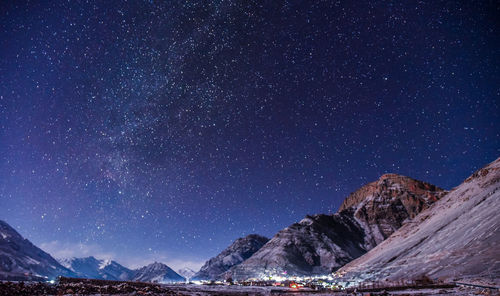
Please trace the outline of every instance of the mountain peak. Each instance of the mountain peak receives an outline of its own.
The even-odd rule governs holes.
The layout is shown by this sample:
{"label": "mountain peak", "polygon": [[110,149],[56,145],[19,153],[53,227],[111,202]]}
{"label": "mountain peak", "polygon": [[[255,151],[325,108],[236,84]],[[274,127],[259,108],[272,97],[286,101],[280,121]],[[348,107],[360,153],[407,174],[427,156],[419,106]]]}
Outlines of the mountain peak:
{"label": "mountain peak", "polygon": [[348,196],[337,213],[329,215],[322,214],[316,215],[308,215],[299,222],[293,224],[277,233],[273,238],[247,260],[241,264],[234,266],[228,273],[235,279],[244,279],[266,275],[276,275],[285,272],[289,275],[305,275],[330,273],[351,260],[360,256],[381,242],[402,226],[404,222],[412,218],[442,196],[446,192],[433,185],[404,176],[393,174],[385,174],[377,180],[365,185]]}
{"label": "mountain peak", "polygon": [[12,227],[9,224],[2,220],[0,220],[0,239],[5,239],[9,238],[22,239],[22,236]]}
{"label": "mountain peak", "polygon": [[158,269],[161,268],[169,267],[165,264],[157,261],[153,261],[155,262],[148,264],[150,265],[146,265],[146,267]]}
{"label": "mountain peak", "polygon": [[493,286],[498,286],[500,282],[500,267],[497,263],[500,256],[499,248],[500,240],[498,233],[500,226],[500,220],[498,214],[500,195],[500,157],[496,160],[475,172],[461,184],[453,189],[430,207],[414,218],[411,223],[406,223],[383,242],[363,256],[341,268],[341,273],[344,281],[362,278],[366,281],[379,281],[417,278],[423,274],[431,278],[438,278],[445,281],[460,281],[489,283]]}
{"label": "mountain peak", "polygon": [[109,259],[98,259],[93,256],[87,256],[89,257],[77,258],[76,257],[65,259],[60,259],[59,261],[62,265],[76,273],[78,277],[98,279],[115,280],[125,280],[130,278],[132,271],[116,262]]}
{"label": "mountain peak", "polygon": [[408,178],[408,177],[394,173],[388,173],[381,175],[382,176],[378,179],[381,180],[390,179],[394,179],[403,177],[404,178]]}
{"label": "mountain peak", "polygon": [[193,279],[199,280],[216,279],[222,277],[225,272],[247,259],[260,249],[264,245],[270,240],[263,236],[256,234],[251,234],[236,240],[228,247],[215,257],[209,259],[193,277]]}
{"label": "mountain peak", "polygon": [[398,198],[406,195],[419,196],[423,197],[425,201],[431,203],[436,201],[447,192],[442,189],[429,183],[421,181],[405,176],[393,173],[388,173],[383,175],[376,181],[367,184],[352,193],[345,199],[340,207],[338,212],[350,209],[357,210],[365,201],[375,198]]}
{"label": "mountain peak", "polygon": [[181,276],[173,270],[167,265],[163,263],[156,261],[152,263],[136,270],[133,278],[134,281],[149,282],[168,283],[177,282],[181,282],[185,281],[185,278]]}
{"label": "mountain peak", "polygon": [[268,238],[257,234],[250,234],[246,236],[238,238],[233,244],[235,244],[239,242],[254,241],[265,241],[269,240]]}

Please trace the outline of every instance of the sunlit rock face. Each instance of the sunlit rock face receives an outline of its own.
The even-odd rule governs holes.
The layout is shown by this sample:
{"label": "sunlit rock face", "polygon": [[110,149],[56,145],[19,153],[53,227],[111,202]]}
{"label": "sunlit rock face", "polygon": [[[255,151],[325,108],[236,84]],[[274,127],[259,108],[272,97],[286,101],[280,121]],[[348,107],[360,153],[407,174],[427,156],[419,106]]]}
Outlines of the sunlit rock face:
{"label": "sunlit rock face", "polygon": [[252,234],[245,237],[237,239],[227,248],[218,255],[208,260],[201,268],[191,279],[194,280],[211,280],[223,278],[223,274],[232,267],[239,264],[250,257],[264,245],[270,239],[256,234]]}
{"label": "sunlit rock face", "polygon": [[500,236],[498,231],[500,224],[498,213],[500,202],[500,158],[499,158],[471,176],[428,209],[423,211],[410,222],[404,225],[386,240],[366,254],[345,266],[340,270],[346,280],[376,280],[410,278],[418,277],[424,274],[432,278],[438,278],[444,280],[454,280],[496,285],[500,284],[500,266],[497,261],[500,256]]}
{"label": "sunlit rock face", "polygon": [[232,268],[225,276],[237,279],[260,278],[276,275],[309,275],[330,273],[370,250],[389,236],[406,222],[447,193],[445,191],[433,185],[407,177],[394,174],[386,174],[376,181],[366,185],[348,196],[337,213],[330,215],[316,215],[308,216],[301,221],[282,230],[277,234],[265,245],[245,262]]}
{"label": "sunlit rock face", "polygon": [[362,226],[366,234],[366,239],[367,247],[371,248],[383,241],[388,237],[396,230],[402,226],[403,222],[414,217],[444,195],[447,192],[434,185],[407,177],[395,174],[385,174],[376,181],[366,185],[348,196],[341,206],[338,212],[349,211],[353,211],[356,219]]}

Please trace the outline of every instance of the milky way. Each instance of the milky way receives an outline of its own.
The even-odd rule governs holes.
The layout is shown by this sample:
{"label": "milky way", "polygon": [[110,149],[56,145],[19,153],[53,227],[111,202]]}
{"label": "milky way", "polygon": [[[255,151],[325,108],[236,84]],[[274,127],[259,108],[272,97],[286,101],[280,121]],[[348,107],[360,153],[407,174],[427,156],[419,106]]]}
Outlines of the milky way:
{"label": "milky way", "polygon": [[427,181],[448,189],[455,186],[476,169],[498,157],[500,151],[498,6],[492,1],[171,1],[96,1],[53,1],[49,3],[1,4],[0,27],[0,216],[32,241],[52,250],[80,244],[133,265],[131,258],[155,258],[200,261],[216,254],[236,238],[252,233],[270,236],[307,214],[335,212],[346,195],[384,173],[393,172]]}

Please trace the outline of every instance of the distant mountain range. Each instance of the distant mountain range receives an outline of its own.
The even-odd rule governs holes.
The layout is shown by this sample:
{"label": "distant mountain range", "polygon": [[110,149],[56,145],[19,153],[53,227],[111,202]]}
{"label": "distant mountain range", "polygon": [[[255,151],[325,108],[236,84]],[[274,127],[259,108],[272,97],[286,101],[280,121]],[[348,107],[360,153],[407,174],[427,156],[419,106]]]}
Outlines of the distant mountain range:
{"label": "distant mountain range", "polygon": [[181,282],[189,278],[193,280],[242,279],[264,279],[275,276],[336,274],[341,280],[349,281],[412,278],[425,274],[434,278],[461,280],[487,279],[490,283],[499,284],[500,268],[498,261],[500,257],[500,219],[498,214],[500,202],[500,158],[466,179],[462,184],[448,192],[428,183],[395,174],[387,174],[355,191],[346,198],[337,213],[329,215],[322,214],[310,215],[280,231],[271,239],[254,234],[238,239],[216,256],[208,260],[198,272],[183,268],[178,274],[165,264],[156,262],[136,270],[130,270],[114,261],[100,260],[93,257],[65,259],[59,262],[24,238],[5,222],[0,221],[0,279],[15,280],[40,280],[51,279],[59,275],[100,279],[163,282]]}
{"label": "distant mountain range", "polygon": [[131,270],[111,260],[99,260],[93,257],[88,257],[84,258],[79,258],[63,259],[59,260],[60,263],[75,273],[77,277],[110,280],[138,281],[145,282],[171,283],[176,282],[184,282],[185,278],[181,276],[164,264],[156,262],[135,270]]}
{"label": "distant mountain range", "polygon": [[156,262],[136,270],[131,270],[111,260],[100,260],[93,257],[62,259],[58,261],[47,253],[32,244],[29,240],[25,239],[10,226],[5,222],[0,220],[0,280],[29,280],[42,281],[54,279],[58,276],[76,277],[111,280],[122,280],[156,282],[168,283],[185,281],[185,278],[181,276],[171,269],[166,265]]}
{"label": "distant mountain range", "polygon": [[99,260],[93,257],[86,257],[84,258],[80,258],[60,259],[59,262],[64,266],[74,272],[78,277],[85,278],[103,279],[110,280],[128,280],[133,278],[134,273],[135,272],[121,265],[114,261],[108,260]]}

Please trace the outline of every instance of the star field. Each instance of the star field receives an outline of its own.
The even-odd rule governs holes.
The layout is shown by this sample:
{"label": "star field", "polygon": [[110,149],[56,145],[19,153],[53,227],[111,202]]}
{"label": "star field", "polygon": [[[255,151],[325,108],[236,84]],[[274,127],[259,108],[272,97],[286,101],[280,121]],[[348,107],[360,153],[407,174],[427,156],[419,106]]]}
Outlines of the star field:
{"label": "star field", "polygon": [[201,261],[216,254],[238,237],[252,233],[270,236],[307,214],[335,212],[346,195],[388,171],[406,175],[450,189],[476,170],[500,155],[498,5],[493,1],[127,1],[36,1],[25,3],[2,3],[0,12],[0,216],[36,244],[57,247],[81,244],[133,265],[132,258],[161,258]]}

